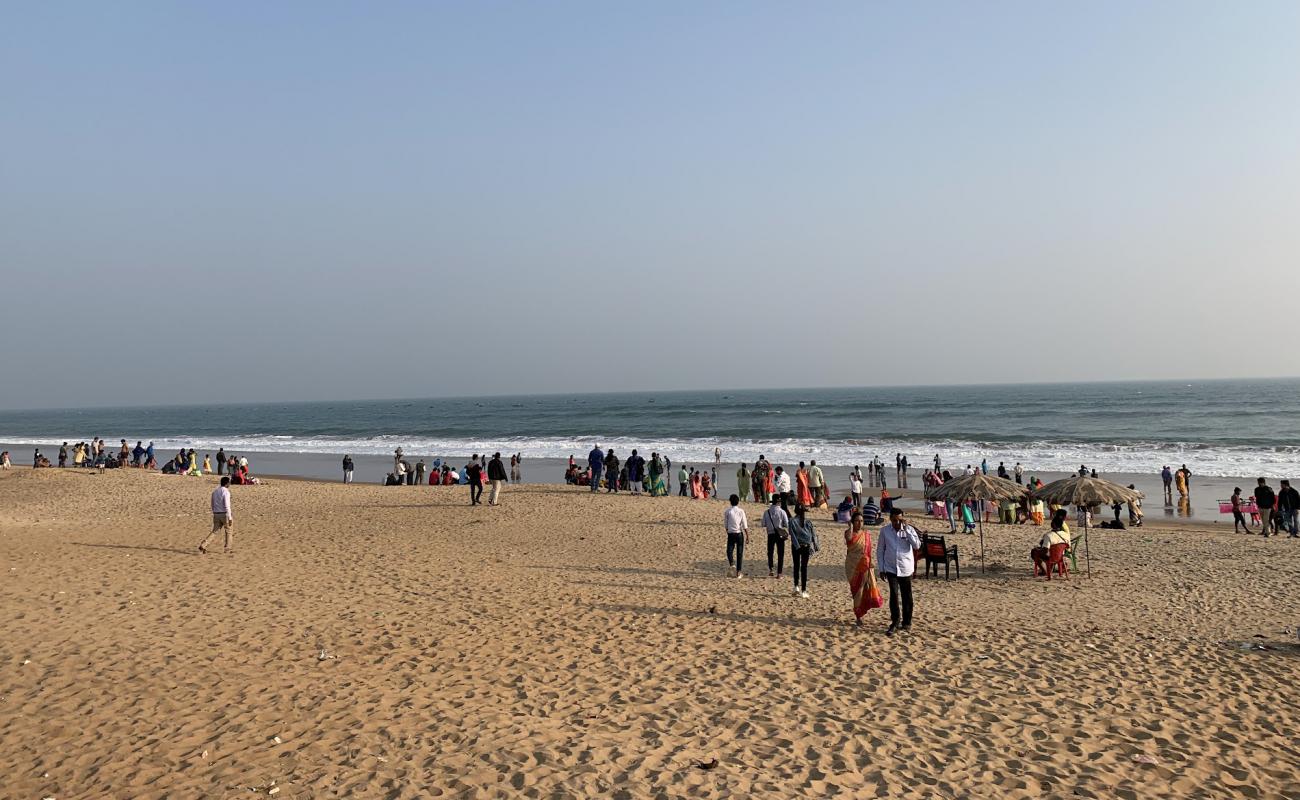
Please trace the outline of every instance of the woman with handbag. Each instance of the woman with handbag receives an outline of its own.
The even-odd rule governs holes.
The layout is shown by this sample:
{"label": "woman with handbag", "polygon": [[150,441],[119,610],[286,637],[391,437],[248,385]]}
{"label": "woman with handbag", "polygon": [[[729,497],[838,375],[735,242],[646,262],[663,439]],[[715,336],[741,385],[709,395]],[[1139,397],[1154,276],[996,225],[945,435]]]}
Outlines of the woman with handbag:
{"label": "woman with handbag", "polygon": [[846,550],[845,569],[853,604],[856,623],[860,625],[867,611],[883,606],[883,600],[875,578],[875,568],[870,534],[863,526],[863,516],[859,513],[854,513],[851,518],[850,527],[844,531]]}
{"label": "woman with handbag", "polygon": [[812,520],[806,519],[805,506],[797,505],[795,518],[789,520],[789,531],[794,582],[793,595],[807,599],[809,595],[807,589],[807,572],[810,556],[821,548]]}

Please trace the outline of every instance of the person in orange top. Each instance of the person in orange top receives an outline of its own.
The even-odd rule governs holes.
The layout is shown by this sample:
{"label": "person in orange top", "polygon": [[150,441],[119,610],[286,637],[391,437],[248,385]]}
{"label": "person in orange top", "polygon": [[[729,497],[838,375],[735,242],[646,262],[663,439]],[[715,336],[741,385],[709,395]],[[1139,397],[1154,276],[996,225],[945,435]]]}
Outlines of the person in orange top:
{"label": "person in orange top", "polygon": [[796,473],[796,504],[811,508],[813,501],[809,481],[809,475],[804,462],[800,461],[798,469]]}

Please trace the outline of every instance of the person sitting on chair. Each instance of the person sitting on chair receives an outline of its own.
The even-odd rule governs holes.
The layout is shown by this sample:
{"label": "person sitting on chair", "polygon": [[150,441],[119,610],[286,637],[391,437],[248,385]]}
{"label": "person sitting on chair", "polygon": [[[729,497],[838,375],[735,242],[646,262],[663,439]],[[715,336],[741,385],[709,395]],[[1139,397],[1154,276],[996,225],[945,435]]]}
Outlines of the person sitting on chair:
{"label": "person sitting on chair", "polygon": [[1066,521],[1068,514],[1065,509],[1058,509],[1053,515],[1049,529],[1041,538],[1038,546],[1031,551],[1031,557],[1035,565],[1035,575],[1040,571],[1049,574],[1048,567],[1052,549],[1054,545],[1063,545],[1067,550],[1071,542],[1069,527]]}

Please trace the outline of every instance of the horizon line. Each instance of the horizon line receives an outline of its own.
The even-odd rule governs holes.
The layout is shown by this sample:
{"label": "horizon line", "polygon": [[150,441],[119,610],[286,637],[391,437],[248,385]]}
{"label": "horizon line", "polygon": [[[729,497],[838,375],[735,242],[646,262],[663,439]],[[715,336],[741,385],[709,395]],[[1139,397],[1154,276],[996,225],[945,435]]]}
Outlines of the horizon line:
{"label": "horizon line", "polygon": [[0,414],[40,412],[204,408],[221,408],[263,405],[295,405],[339,403],[404,402],[423,400],[463,400],[505,398],[535,398],[573,396],[607,396],[637,394],[651,395],[714,392],[769,392],[880,389],[925,389],[1046,386],[1080,386],[1145,383],[1158,384],[1187,382],[1280,381],[1300,379],[1299,375],[1228,378],[1183,378],[1050,381],[983,382],[944,384],[835,385],[784,387],[708,388],[644,390],[511,393],[502,393],[384,397],[336,398],[317,400],[261,400],[209,403],[172,403],[145,405],[64,406],[58,407],[0,409]]}

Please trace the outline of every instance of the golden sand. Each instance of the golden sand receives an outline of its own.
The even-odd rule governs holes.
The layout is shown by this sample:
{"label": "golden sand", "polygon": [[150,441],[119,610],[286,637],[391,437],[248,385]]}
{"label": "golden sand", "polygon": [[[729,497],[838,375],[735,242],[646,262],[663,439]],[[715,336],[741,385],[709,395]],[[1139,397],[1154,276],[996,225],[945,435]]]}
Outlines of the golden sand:
{"label": "golden sand", "polygon": [[[767,580],[763,537],[756,534],[747,554],[751,580],[723,578],[722,502],[599,496],[565,486],[508,487],[502,507],[469,507],[465,488],[393,487],[282,481],[233,489],[236,553],[199,556],[213,481],[142,473],[16,470],[0,474],[0,798],[123,798],[275,796],[279,798],[480,796],[521,797],[1300,797],[1296,638],[1283,630],[1300,624],[1300,543],[1203,528],[1093,533],[1093,578],[1031,580],[1027,554],[1035,529],[988,527],[989,573],[979,574],[974,537],[957,537],[964,561],[961,580],[917,580],[915,634],[883,637],[888,610],[873,611],[868,627],[854,627],[843,572],[842,526],[822,522],[808,600],[791,597],[788,580]],[[1255,642],[1272,649],[1243,649],[1224,642]]]}

